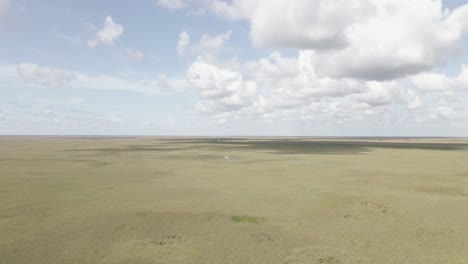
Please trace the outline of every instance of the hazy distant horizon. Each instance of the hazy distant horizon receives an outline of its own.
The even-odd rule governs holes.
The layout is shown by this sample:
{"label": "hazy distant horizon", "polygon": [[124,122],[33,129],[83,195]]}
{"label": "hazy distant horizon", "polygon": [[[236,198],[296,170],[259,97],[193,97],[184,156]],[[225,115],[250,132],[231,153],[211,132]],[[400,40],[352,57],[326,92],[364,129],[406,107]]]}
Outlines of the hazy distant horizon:
{"label": "hazy distant horizon", "polygon": [[468,136],[387,136],[325,136],[303,135],[181,135],[155,135],[145,134],[135,135],[99,134],[35,134],[0,134],[0,138],[17,137],[33,137],[56,138],[131,138],[135,137],[150,138],[203,138],[226,139],[238,139],[261,138],[259,139],[277,138],[322,139],[464,139],[468,139]]}

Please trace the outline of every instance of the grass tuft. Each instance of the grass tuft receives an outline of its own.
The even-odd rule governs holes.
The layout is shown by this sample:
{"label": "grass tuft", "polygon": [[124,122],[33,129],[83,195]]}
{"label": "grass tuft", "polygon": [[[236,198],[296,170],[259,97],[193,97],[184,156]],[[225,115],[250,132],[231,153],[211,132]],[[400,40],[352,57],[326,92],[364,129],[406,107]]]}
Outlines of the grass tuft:
{"label": "grass tuft", "polygon": [[254,223],[256,224],[264,222],[266,220],[262,217],[248,216],[241,216],[237,215],[235,216],[231,216],[231,220],[237,223]]}
{"label": "grass tuft", "polygon": [[318,263],[329,264],[337,264],[341,262],[334,257],[326,256],[328,257],[320,258],[318,261]]}

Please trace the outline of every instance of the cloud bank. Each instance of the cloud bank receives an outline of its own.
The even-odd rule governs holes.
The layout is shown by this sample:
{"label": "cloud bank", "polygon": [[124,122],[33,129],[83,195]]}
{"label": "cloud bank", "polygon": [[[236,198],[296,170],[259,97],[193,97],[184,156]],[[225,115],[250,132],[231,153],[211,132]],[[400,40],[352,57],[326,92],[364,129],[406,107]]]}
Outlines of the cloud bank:
{"label": "cloud bank", "polygon": [[[180,38],[177,50],[191,51],[192,55],[187,72],[187,79],[199,96],[198,108],[217,116],[234,118],[239,117],[271,119],[286,118],[312,119],[322,116],[332,120],[355,120],[390,112],[406,114],[420,120],[426,118],[447,120],[456,118],[456,107],[448,107],[445,101],[466,89],[468,82],[468,69],[463,65],[458,76],[449,76],[440,70],[446,62],[460,55],[463,50],[462,41],[468,34],[468,3],[452,10],[445,8],[440,0],[360,0],[356,1],[334,0],[297,0],[285,1],[237,0],[227,1],[218,0],[214,1],[198,1],[180,8],[192,9],[203,8],[222,19],[248,22],[251,44],[259,50],[273,51],[267,56],[256,60],[239,62],[237,58],[221,59],[227,42],[231,39],[232,31],[213,36],[205,34],[191,46]],[[284,50],[296,51],[297,55],[282,55]]]}

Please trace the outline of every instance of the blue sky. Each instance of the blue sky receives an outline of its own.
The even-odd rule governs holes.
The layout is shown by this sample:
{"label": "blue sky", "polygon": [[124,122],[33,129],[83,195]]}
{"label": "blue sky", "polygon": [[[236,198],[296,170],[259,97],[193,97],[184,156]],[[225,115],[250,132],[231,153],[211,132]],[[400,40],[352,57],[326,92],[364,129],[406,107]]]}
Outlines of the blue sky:
{"label": "blue sky", "polygon": [[405,0],[326,0],[261,1],[257,0],[216,0],[66,1],[0,0],[0,134],[225,135],[380,136],[468,136],[468,66],[468,54],[468,6],[463,1]]}

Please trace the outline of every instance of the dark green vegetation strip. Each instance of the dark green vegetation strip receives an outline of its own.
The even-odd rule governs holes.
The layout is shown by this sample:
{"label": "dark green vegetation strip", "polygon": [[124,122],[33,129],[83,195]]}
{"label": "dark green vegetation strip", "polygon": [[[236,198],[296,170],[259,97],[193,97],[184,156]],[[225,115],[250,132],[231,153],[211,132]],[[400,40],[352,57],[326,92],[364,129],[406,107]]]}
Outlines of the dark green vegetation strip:
{"label": "dark green vegetation strip", "polygon": [[256,224],[264,222],[266,220],[262,217],[248,216],[244,216],[234,215],[236,216],[231,216],[231,220],[237,223],[252,223]]}

